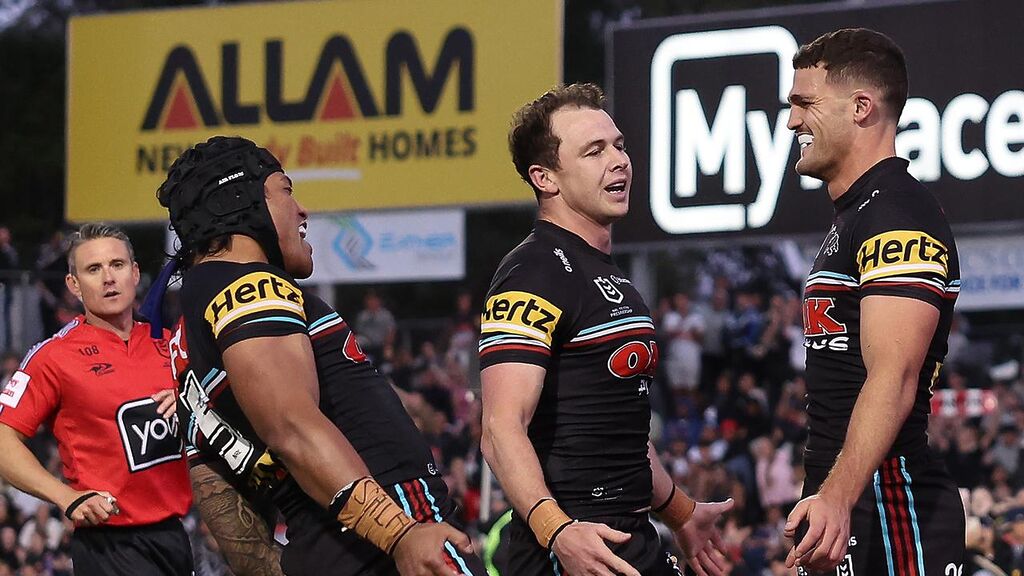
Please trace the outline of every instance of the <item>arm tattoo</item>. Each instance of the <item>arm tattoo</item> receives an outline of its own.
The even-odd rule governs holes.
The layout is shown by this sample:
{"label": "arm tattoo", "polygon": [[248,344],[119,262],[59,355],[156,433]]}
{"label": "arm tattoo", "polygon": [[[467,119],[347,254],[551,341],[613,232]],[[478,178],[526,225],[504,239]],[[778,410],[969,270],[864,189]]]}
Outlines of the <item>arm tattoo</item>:
{"label": "arm tattoo", "polygon": [[217,473],[204,464],[191,467],[190,474],[194,497],[201,516],[211,532],[235,576],[283,576],[280,564],[280,547],[274,542],[266,524],[243,497]]}

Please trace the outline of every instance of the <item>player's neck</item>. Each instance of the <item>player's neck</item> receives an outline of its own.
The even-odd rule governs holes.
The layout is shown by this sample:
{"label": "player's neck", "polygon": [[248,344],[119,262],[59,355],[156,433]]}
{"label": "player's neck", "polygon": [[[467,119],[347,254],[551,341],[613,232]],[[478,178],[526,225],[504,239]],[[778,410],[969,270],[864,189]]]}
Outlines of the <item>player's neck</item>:
{"label": "player's neck", "polygon": [[109,316],[103,315],[98,315],[87,309],[85,313],[86,322],[92,326],[112,332],[126,342],[130,339],[131,332],[134,326],[134,321],[131,307],[117,314]]}
{"label": "player's neck", "polygon": [[833,201],[837,200],[848,191],[851,186],[864,174],[879,162],[887,158],[896,156],[895,143],[895,129],[890,133],[884,131],[879,134],[853,143],[838,173],[828,180],[828,192]]}
{"label": "player's neck", "polygon": [[590,246],[606,254],[611,254],[611,224],[603,225],[571,209],[559,209],[541,205],[538,214],[538,218],[550,222],[583,238]]}
{"label": "player's neck", "polygon": [[244,235],[236,234],[232,234],[226,246],[226,248],[214,254],[202,256],[197,260],[197,264],[209,261],[222,261],[239,263],[260,262],[267,263],[268,259],[266,254],[259,243],[254,239]]}

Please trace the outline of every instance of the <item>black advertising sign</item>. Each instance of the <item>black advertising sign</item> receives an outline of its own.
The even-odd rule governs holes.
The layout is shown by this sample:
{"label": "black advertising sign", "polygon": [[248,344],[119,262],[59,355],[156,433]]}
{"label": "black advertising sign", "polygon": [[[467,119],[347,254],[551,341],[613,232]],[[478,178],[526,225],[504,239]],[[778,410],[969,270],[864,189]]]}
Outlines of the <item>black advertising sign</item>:
{"label": "black advertising sign", "polygon": [[937,195],[954,225],[1024,220],[1024,43],[1020,30],[1024,23],[1024,3],[1017,0],[950,0],[902,3],[875,3],[853,7],[805,6],[707,16],[638,21],[610,32],[609,82],[615,120],[624,134],[634,168],[630,215],[614,226],[616,243],[634,244],[691,238],[757,237],[826,232],[833,207],[820,181],[799,177],[793,167],[799,153],[793,133],[785,127],[789,115],[786,99],[793,80],[792,56],[799,46],[829,31],[846,27],[867,27],[889,35],[905,50],[910,76],[910,97],[900,122],[897,154],[911,160],[910,171]]}

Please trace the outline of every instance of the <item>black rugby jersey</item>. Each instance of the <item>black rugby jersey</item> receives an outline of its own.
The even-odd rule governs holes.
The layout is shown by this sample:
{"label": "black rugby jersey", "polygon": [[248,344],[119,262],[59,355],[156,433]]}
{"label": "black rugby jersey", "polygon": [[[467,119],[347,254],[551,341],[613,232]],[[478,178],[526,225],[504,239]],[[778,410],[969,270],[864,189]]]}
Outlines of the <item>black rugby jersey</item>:
{"label": "black rugby jersey", "polygon": [[643,299],[609,256],[589,245],[582,238],[541,219],[531,234],[501,261],[491,285],[481,323],[480,368],[511,362],[540,365],[547,370],[539,402],[528,430],[549,487],[562,508],[574,518],[634,511],[650,505],[652,484],[647,448],[651,412],[648,395],[658,356],[653,322]]}
{"label": "black rugby jersey", "polygon": [[200,264],[186,273],[182,288],[183,316],[171,344],[176,376],[180,385],[179,411],[186,440],[193,446],[197,462],[217,462],[215,467],[250,494],[263,495],[274,492],[275,501],[285,514],[297,503],[312,503],[300,494],[281,463],[258,436],[236,402],[223,363],[222,352],[234,343],[250,338],[308,333],[313,348],[320,390],[320,410],[341,430],[381,485],[437,474],[430,450],[390,385],[376,370],[357,345],[355,335],[341,316],[322,300],[298,287],[292,278],[275,267],[260,263],[236,263],[215,261]]}
{"label": "black rugby jersey", "polygon": [[892,295],[922,300],[940,309],[940,318],[920,373],[919,387],[915,404],[891,448],[890,457],[927,448],[926,431],[932,384],[947,351],[947,341],[955,301],[961,285],[956,246],[945,215],[934,196],[907,172],[907,160],[891,158],[881,161],[865,173],[836,201],[833,224],[822,245],[806,283],[804,295],[804,327],[807,352],[806,373],[809,423],[808,460],[831,465],[843,444],[853,408],[867,375],[861,353],[860,338],[860,300],[867,295]]}

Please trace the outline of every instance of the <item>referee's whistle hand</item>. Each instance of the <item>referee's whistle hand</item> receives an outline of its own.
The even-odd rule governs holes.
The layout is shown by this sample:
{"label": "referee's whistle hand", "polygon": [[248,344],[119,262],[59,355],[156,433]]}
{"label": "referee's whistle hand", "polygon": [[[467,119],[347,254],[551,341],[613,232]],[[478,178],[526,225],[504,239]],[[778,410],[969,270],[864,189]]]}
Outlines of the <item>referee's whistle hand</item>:
{"label": "referee's whistle hand", "polygon": [[68,516],[76,525],[93,526],[105,523],[113,516],[119,514],[120,510],[117,505],[117,500],[107,491],[83,491],[76,493],[76,499],[91,493],[93,494],[72,510]]}

